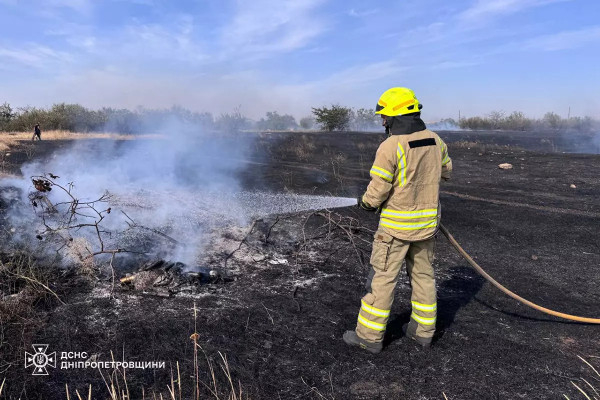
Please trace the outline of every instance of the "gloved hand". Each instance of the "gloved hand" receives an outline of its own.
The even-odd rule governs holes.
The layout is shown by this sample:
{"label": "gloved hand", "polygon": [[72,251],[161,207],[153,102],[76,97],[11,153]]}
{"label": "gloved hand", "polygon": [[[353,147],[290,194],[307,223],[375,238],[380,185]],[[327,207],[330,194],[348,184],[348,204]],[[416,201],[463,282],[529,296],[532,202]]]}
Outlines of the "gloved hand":
{"label": "gloved hand", "polygon": [[362,200],[362,196],[359,196],[357,199],[357,203],[358,207],[366,211],[373,212],[377,211],[378,209],[377,207],[373,207],[367,203]]}

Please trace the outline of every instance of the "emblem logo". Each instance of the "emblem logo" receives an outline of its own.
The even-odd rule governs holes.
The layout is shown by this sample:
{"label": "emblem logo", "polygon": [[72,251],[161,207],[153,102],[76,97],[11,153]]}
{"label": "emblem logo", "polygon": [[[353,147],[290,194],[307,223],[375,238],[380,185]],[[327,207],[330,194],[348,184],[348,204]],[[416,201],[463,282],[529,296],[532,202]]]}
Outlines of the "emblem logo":
{"label": "emblem logo", "polygon": [[45,344],[33,344],[32,346],[35,351],[36,352],[32,354],[28,352],[25,352],[25,368],[34,367],[32,375],[48,375],[47,367],[49,366],[56,369],[56,351],[49,354],[47,352],[49,345]]}

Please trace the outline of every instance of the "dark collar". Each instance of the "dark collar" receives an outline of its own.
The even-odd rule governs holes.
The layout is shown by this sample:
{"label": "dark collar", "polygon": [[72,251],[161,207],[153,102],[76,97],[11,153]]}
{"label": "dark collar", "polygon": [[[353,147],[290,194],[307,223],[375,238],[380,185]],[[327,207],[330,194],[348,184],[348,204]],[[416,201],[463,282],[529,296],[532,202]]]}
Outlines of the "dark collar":
{"label": "dark collar", "polygon": [[420,113],[414,113],[412,114],[402,115],[393,117],[388,121],[388,125],[390,129],[390,135],[405,135],[424,130],[427,128],[424,122],[420,117]]}

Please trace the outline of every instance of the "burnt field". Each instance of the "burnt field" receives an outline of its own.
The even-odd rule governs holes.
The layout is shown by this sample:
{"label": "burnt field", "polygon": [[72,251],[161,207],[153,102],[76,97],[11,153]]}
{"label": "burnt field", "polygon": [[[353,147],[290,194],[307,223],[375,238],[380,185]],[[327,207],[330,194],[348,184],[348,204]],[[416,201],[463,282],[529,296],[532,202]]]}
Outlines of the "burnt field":
{"label": "burnt field", "polygon": [[[349,207],[322,209],[318,200],[304,211],[264,215],[241,222],[211,226],[200,253],[191,269],[144,255],[116,255],[113,267],[105,257],[90,265],[73,262],[67,265],[18,243],[7,215],[11,203],[3,196],[1,232],[4,245],[0,275],[0,381],[6,378],[0,398],[66,399],[66,383],[72,399],[76,389],[85,397],[91,383],[93,398],[136,399],[162,393],[163,398],[180,398],[231,398],[276,399],[312,398],[321,399],[512,399],[585,398],[582,390],[592,398],[600,388],[600,352],[600,326],[563,321],[534,311],[505,296],[473,271],[440,234],[437,238],[435,267],[438,290],[438,323],[434,346],[426,352],[402,336],[400,327],[411,316],[408,279],[401,276],[382,354],[374,355],[347,347],[341,339],[343,332],[354,327],[367,271],[373,231],[377,228],[377,216]],[[564,138],[520,134],[442,132],[455,166],[452,180],[442,185],[443,223],[461,244],[494,278],[525,298],[546,307],[581,316],[600,318],[600,155],[559,153],[568,149]],[[202,156],[210,166],[233,162],[237,191],[265,191],[281,197],[300,195],[355,197],[363,192],[369,180],[368,172],[382,135],[359,133],[265,133],[228,139],[231,146],[242,141],[244,150],[232,152],[229,159],[216,152]],[[40,343],[48,344],[48,351],[86,353],[86,361],[165,362],[165,368],[127,369],[124,377],[121,371],[75,368],[47,367],[48,376],[33,376],[24,354]],[[58,150],[71,149],[68,141],[37,142],[35,151],[14,149],[2,168],[15,173],[22,164],[33,159],[50,162]],[[512,163],[512,170],[498,169],[499,163]],[[156,245],[139,240],[139,250]],[[202,191],[192,203],[203,202]],[[153,241],[169,240],[155,234]],[[190,200],[173,197],[173,203]],[[118,386],[111,398],[111,385]]]}

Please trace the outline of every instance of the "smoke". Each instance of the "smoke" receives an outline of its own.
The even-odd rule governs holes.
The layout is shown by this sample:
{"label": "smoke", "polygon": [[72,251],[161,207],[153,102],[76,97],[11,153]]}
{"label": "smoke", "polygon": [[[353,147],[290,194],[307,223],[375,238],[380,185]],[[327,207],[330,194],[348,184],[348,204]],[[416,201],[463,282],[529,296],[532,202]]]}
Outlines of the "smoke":
{"label": "smoke", "polygon": [[427,128],[433,130],[438,130],[445,131],[443,130],[452,131],[460,131],[462,130],[453,119],[447,118],[448,119],[443,119],[439,121],[431,123],[427,123]]}
{"label": "smoke", "polygon": [[[250,215],[238,205],[234,195],[241,190],[236,176],[252,140],[251,136],[215,134],[172,118],[163,123],[159,130],[161,134],[151,138],[126,140],[84,139],[75,141],[73,145],[55,153],[45,160],[37,160],[22,167],[22,179],[15,178],[2,181],[4,202],[12,204],[9,216],[14,233],[13,240],[24,240],[35,236],[31,218],[34,213],[27,196],[33,189],[30,177],[51,173],[59,177],[54,181],[66,187],[72,182],[71,192],[81,203],[98,199],[108,192],[110,199],[107,205],[114,211],[105,217],[101,225],[109,232],[125,232],[131,222],[162,232],[184,244],[175,248],[157,248],[152,251],[191,264],[202,250],[206,233],[212,228],[246,223]],[[54,204],[70,201],[69,196],[56,187],[47,197]],[[83,229],[79,233],[91,242],[98,241],[93,231],[87,232]],[[106,235],[107,244],[118,240],[131,242],[132,238]],[[114,244],[120,248],[129,243]]]}
{"label": "smoke", "polygon": [[[101,223],[107,234],[102,234],[105,248],[146,249],[151,239],[153,247],[148,255],[196,265],[206,249],[211,233],[217,230],[247,226],[252,218],[278,213],[348,206],[356,203],[355,199],[243,191],[237,173],[248,165],[245,161],[254,148],[253,135],[244,133],[233,135],[210,132],[173,118],[163,123],[155,137],[126,140],[84,139],[76,140],[73,145],[52,154],[47,158],[25,164],[22,168],[22,178],[5,179],[0,183],[4,204],[10,204],[9,220],[12,231],[12,240],[33,243],[41,252],[44,242],[39,240],[39,233],[45,229],[35,214],[40,209],[32,207],[28,196],[34,189],[30,177],[50,173],[59,177],[52,180],[71,191],[80,204],[98,199],[108,194],[108,203],[95,203],[96,210],[113,209]],[[66,192],[56,187],[46,195],[52,204],[69,204],[72,200]],[[78,237],[98,247],[98,238],[94,228],[76,230]],[[160,234],[167,235],[181,244],[174,246],[172,242],[161,240]],[[138,230],[127,229],[134,223],[148,229]]]}
{"label": "smoke", "polygon": [[600,154],[600,132],[596,132],[594,136],[593,137],[593,145],[595,149],[595,154]]}

